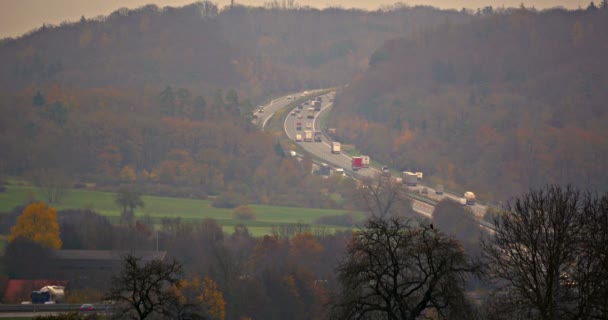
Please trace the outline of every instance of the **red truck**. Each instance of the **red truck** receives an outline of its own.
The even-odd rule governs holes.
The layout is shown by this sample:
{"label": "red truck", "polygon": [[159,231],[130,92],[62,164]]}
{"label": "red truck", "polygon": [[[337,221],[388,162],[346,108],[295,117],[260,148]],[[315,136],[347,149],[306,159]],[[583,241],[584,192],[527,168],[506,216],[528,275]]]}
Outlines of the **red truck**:
{"label": "red truck", "polygon": [[363,167],[362,166],[363,161],[362,157],[356,156],[358,157],[352,157],[351,163],[352,167],[352,170],[355,171],[356,171]]}
{"label": "red truck", "polygon": [[355,171],[360,169],[361,168],[369,168],[370,164],[370,157],[365,155],[361,155],[363,156],[357,156],[353,157],[351,162],[352,168]]}

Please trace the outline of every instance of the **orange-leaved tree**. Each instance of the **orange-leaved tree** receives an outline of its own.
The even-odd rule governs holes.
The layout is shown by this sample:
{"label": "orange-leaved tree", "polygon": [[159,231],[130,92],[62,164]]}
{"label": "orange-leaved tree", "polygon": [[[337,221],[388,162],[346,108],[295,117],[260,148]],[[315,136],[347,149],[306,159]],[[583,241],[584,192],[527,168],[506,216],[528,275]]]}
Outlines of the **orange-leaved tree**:
{"label": "orange-leaved tree", "polygon": [[43,202],[39,202],[28,205],[20,216],[18,217],[16,225],[12,227],[8,239],[11,242],[18,238],[22,238],[30,240],[41,245],[55,249],[59,249],[62,245],[59,228],[56,209],[48,206]]}
{"label": "orange-leaved tree", "polygon": [[200,308],[210,319],[219,320],[225,320],[225,301],[222,293],[219,289],[215,281],[207,277],[201,278],[196,277],[190,281],[186,280],[180,281],[178,296],[183,309],[188,313],[188,311],[194,312]]}

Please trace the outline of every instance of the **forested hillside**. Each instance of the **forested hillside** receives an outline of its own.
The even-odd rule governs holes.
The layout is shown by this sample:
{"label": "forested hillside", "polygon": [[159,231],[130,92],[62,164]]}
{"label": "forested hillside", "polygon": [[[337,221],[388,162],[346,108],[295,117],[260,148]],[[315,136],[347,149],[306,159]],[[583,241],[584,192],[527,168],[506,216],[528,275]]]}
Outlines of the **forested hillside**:
{"label": "forested hillside", "polygon": [[258,8],[237,6],[221,10],[211,2],[199,2],[180,8],[161,8],[151,5],[134,10],[120,9],[106,17],[84,18],[77,22],[43,27],[16,39],[4,39],[0,43],[0,174],[24,177],[39,184],[81,185],[86,182],[111,190],[121,184],[131,184],[149,193],[198,197],[225,193],[240,194],[251,202],[314,206],[335,206],[327,195],[320,194],[318,184],[310,175],[310,169],[291,159],[285,159],[274,137],[260,132],[251,123],[254,107],[272,96],[300,90],[343,84],[367,67],[367,58],[385,40],[401,34],[414,34],[448,21],[460,23],[471,18],[466,13],[400,6],[377,12],[336,9],[320,10],[309,8],[267,6]]}
{"label": "forested hillside", "polygon": [[370,69],[338,95],[332,120],[341,138],[348,142],[356,142],[363,152],[400,169],[422,171],[434,182],[445,181],[452,187],[469,188],[498,199],[503,199],[532,187],[547,183],[572,183],[595,190],[606,190],[608,175],[605,157],[608,153],[608,107],[608,65],[605,60],[608,54],[608,9],[591,7],[585,10],[569,11],[554,9],[540,12],[522,8],[478,15],[472,22],[460,25],[446,24],[431,32],[389,41],[374,53],[370,60]]}

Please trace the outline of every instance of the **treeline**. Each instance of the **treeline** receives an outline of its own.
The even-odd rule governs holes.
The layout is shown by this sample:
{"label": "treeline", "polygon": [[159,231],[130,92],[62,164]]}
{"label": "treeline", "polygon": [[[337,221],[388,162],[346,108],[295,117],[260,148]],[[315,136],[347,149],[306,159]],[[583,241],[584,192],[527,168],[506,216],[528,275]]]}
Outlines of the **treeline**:
{"label": "treeline", "polygon": [[167,84],[191,89],[209,87],[214,89],[232,87],[257,99],[272,93],[344,84],[367,67],[367,61],[372,52],[386,40],[402,34],[414,34],[448,21],[455,23],[469,20],[469,14],[452,11],[442,11],[428,7],[409,7],[401,5],[374,12],[333,8],[322,10],[311,8],[269,6],[265,7],[233,6],[220,10],[213,2],[204,1],[177,8],[149,5],[134,10],[120,9],[107,16],[91,18],[82,17],[79,22],[65,22],[58,26],[44,26],[17,39],[4,39],[0,44],[0,88],[17,89],[30,86],[45,87],[55,84],[78,88],[105,87],[139,88],[147,86],[159,87]]}
{"label": "treeline", "polygon": [[[126,250],[130,252],[140,252],[154,250],[156,246],[168,254],[167,259],[176,258],[184,265],[184,274],[187,279],[202,278],[212,279],[221,291],[226,304],[225,319],[241,319],[246,316],[257,319],[306,319],[321,318],[325,312],[324,307],[329,298],[330,284],[335,286],[333,269],[341,255],[351,232],[336,232],[328,233],[303,224],[289,230],[277,226],[277,234],[256,238],[251,235],[246,226],[236,225],[231,235],[226,235],[217,221],[209,219],[197,224],[170,218],[163,219],[159,230],[155,231],[153,226],[141,221],[131,227],[113,225],[106,218],[88,210],[66,210],[57,213],[63,249],[90,250]],[[13,279],[64,279],[69,281],[68,301],[81,301],[86,298],[99,300],[108,289],[110,274],[93,268],[73,274],[56,267],[52,250],[34,242],[18,238],[7,246],[3,260],[8,276]],[[6,228],[12,225],[23,208],[16,208],[11,215],[12,219],[3,219],[2,233],[7,233]]]}
{"label": "treeline", "polygon": [[[164,218],[160,229],[155,230],[142,221],[133,226],[113,226],[105,218],[86,210],[73,210],[54,213],[42,203],[32,204],[21,213],[22,207],[12,213],[13,217],[21,215],[11,233],[3,260],[11,278],[39,278],[68,280],[68,301],[100,301],[104,293],[131,282],[118,280],[108,281],[112,273],[125,275],[127,270],[99,270],[96,266],[78,270],[77,274],[66,272],[68,268],[81,267],[81,261],[63,263],[65,270],[55,264],[58,252],[49,247],[48,240],[60,234],[64,249],[100,249],[142,252],[156,246],[168,254],[163,260],[141,262],[170,266],[179,260],[179,285],[165,287],[163,292],[170,294],[173,288],[191,292],[190,300],[214,291],[217,303],[208,304],[205,299],[197,300],[211,310],[221,310],[213,319],[261,318],[266,319],[318,319],[351,318],[361,313],[376,318],[415,318],[436,313],[438,319],[603,319],[608,311],[605,302],[608,296],[605,242],[608,238],[608,193],[597,194],[567,186],[552,185],[520,195],[493,216],[491,230],[484,226],[480,235],[479,222],[450,199],[441,203],[432,221],[410,218],[403,208],[412,202],[407,197],[399,197],[402,185],[386,180],[373,189],[360,188],[359,200],[367,203],[369,218],[363,227],[353,231],[328,234],[302,225],[287,232],[256,238],[251,236],[244,225],[236,225],[231,235],[226,235],[216,221],[209,219],[197,224],[187,224],[177,219]],[[142,283],[154,276],[143,271],[128,276]],[[41,218],[56,225],[59,232],[48,238],[48,223],[40,223]],[[184,303],[184,299],[167,299],[166,304]],[[132,298],[134,288],[120,290]],[[471,219],[457,226],[452,222]],[[31,229],[47,229],[33,234]],[[208,283],[199,288],[200,280]],[[452,234],[465,233],[465,238]]]}
{"label": "treeline", "polygon": [[[468,14],[423,7],[397,6],[374,12],[354,10],[266,6],[262,8],[238,6],[221,10],[211,2],[199,2],[179,8],[161,8],[151,5],[132,10],[120,9],[106,17],[84,18],[77,22],[42,27],[16,39],[4,39],[0,44],[0,131],[0,174],[27,178],[38,185],[56,188],[95,186],[101,190],[115,191],[118,185],[127,184],[146,193],[173,196],[202,197],[227,193],[241,196],[236,204],[261,203],[331,207],[341,206],[329,196],[319,192],[319,180],[309,175],[311,163],[287,159],[274,137],[257,131],[251,123],[257,102],[279,93],[344,83],[367,66],[367,58],[384,40],[404,33],[413,34],[446,21],[461,22],[470,19]],[[60,201],[50,196],[49,202]]]}
{"label": "treeline", "polygon": [[604,31],[608,26],[608,7],[603,6],[573,11],[552,9],[539,12],[525,7],[496,11],[487,8],[469,23],[458,25],[447,23],[431,32],[389,41],[372,55],[369,70],[337,96],[330,125],[337,127],[340,139],[356,144],[363,152],[402,170],[424,171],[430,182],[442,182],[453,188],[470,188],[484,196],[500,200],[546,183],[570,183],[596,190],[605,190],[608,177],[603,157],[608,151],[605,103],[608,99],[608,66],[605,62],[607,35]]}
{"label": "treeline", "polygon": [[0,101],[0,113],[12,115],[0,120],[3,133],[0,139],[0,147],[3,151],[2,166],[6,173],[28,178],[48,194],[46,201],[60,202],[59,189],[94,186],[98,190],[116,191],[121,185],[146,194],[200,198],[205,198],[209,195],[219,195],[230,199],[229,208],[242,204],[257,203],[334,208],[343,206],[330,197],[330,192],[347,193],[353,187],[337,179],[325,180],[310,174],[312,162],[299,162],[296,158],[286,157],[283,150],[272,135],[258,130],[251,120],[251,103],[241,101],[234,89],[227,92],[217,91],[209,95],[195,94],[186,89],[167,87],[161,91],[154,92],[113,89],[90,89],[70,90],[54,86],[50,91],[30,91],[18,96],[4,96]]}

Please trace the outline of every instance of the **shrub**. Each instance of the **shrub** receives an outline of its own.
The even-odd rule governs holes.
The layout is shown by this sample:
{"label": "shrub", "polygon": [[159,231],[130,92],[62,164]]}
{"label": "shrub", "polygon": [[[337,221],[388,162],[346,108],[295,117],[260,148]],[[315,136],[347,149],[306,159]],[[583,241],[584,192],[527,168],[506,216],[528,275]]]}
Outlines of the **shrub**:
{"label": "shrub", "polygon": [[255,220],[255,211],[250,207],[246,205],[240,205],[233,210],[232,215],[234,219],[241,220]]}
{"label": "shrub", "polygon": [[218,196],[214,199],[212,203],[213,207],[220,208],[235,208],[241,205],[246,205],[246,199],[242,196],[236,193],[232,192],[227,193],[223,193]]}
{"label": "shrub", "polygon": [[355,222],[352,213],[345,213],[347,214],[339,215],[325,216],[317,218],[314,222],[316,224],[329,225],[340,226],[344,226],[348,227],[353,226]]}

